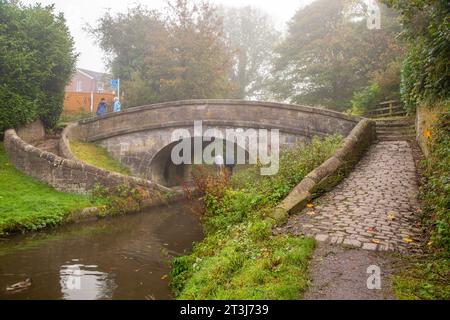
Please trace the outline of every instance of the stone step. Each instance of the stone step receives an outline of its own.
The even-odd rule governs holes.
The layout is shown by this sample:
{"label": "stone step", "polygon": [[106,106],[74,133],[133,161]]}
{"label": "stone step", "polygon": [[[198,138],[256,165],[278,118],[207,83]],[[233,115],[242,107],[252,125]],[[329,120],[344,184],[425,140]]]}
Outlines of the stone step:
{"label": "stone step", "polygon": [[406,116],[406,111],[402,111],[404,110],[400,111],[394,112],[387,114],[375,115],[369,116],[372,118],[381,118],[385,117],[400,116]]}
{"label": "stone step", "polygon": [[373,119],[376,123],[377,127],[387,127],[406,126],[414,126],[415,122],[414,118],[406,117],[400,117],[402,118],[390,119]]}
{"label": "stone step", "polygon": [[415,128],[415,124],[413,123],[408,123],[404,122],[406,123],[391,123],[393,124],[386,123],[378,124],[377,122],[376,127],[378,128],[387,129],[394,128]]}
{"label": "stone step", "polygon": [[412,135],[416,133],[415,128],[403,127],[405,128],[394,128],[390,129],[382,128],[377,128],[376,132],[378,133],[376,134],[382,134],[393,135],[400,134]]}
{"label": "stone step", "polygon": [[376,127],[379,128],[387,129],[394,128],[415,128],[415,125],[410,123],[404,123],[402,124],[376,124]]}
{"label": "stone step", "polygon": [[414,135],[377,135],[377,139],[380,141],[398,141],[411,140],[415,140],[416,136]]}

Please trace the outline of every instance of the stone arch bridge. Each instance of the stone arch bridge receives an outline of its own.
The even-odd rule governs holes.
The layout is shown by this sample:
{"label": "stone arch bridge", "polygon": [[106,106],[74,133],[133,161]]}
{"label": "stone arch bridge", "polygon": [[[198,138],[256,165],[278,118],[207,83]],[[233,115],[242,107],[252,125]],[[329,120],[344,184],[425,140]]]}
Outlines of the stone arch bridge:
{"label": "stone arch bridge", "polygon": [[[156,104],[130,108],[118,113],[114,113],[99,117],[83,120],[68,127],[63,134],[69,139],[76,139],[98,143],[107,149],[113,157],[129,168],[134,175],[168,187],[176,184],[175,177],[184,175],[183,170],[170,164],[170,154],[173,146],[172,133],[177,129],[187,129],[193,137],[199,134],[194,131],[194,121],[201,121],[203,130],[214,129],[224,133],[226,129],[260,129],[279,130],[279,142],[281,147],[290,145],[300,140],[307,140],[314,136],[321,136],[331,134],[339,134],[347,136],[360,119],[329,110],[296,105],[235,100],[189,100]],[[66,156],[71,157],[69,147]]]}

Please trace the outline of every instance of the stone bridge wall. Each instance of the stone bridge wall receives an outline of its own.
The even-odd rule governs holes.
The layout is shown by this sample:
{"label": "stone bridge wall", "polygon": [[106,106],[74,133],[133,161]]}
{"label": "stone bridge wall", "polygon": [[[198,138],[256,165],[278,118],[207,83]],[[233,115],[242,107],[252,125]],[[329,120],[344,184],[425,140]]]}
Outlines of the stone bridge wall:
{"label": "stone bridge wall", "polygon": [[[5,148],[11,161],[17,169],[61,191],[79,193],[86,193],[91,190],[98,184],[104,185],[106,187],[115,187],[121,185],[127,185],[131,187],[139,187],[148,192],[148,200],[159,203],[163,192],[170,192],[171,190],[147,180],[120,174],[101,169],[76,160],[63,158],[52,153],[41,150],[26,142],[18,135],[14,129],[10,129],[5,132],[4,142]],[[23,128],[20,131],[24,136],[29,137],[31,133],[36,131],[39,124],[36,123],[31,126]]]}
{"label": "stone bridge wall", "polygon": [[192,126],[195,120],[203,120],[205,124],[210,126],[277,129],[283,132],[309,137],[319,135],[338,133],[346,137],[360,119],[329,110],[302,106],[274,103],[233,100],[189,100],[156,104],[126,109],[119,113],[112,113],[99,118],[86,119],[79,122],[81,128],[82,136],[89,141],[96,141],[104,139],[109,139],[115,136],[138,132],[168,128],[185,127]]}

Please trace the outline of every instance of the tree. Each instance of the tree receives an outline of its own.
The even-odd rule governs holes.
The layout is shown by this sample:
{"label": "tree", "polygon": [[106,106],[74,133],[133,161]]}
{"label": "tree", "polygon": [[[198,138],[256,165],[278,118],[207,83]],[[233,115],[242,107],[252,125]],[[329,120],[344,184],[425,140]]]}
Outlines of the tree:
{"label": "tree", "polygon": [[232,79],[238,84],[238,90],[235,97],[242,98],[257,98],[261,99],[267,97],[267,80],[270,74],[270,68],[274,53],[274,48],[280,38],[280,34],[276,29],[269,15],[258,9],[248,6],[240,8],[232,8],[222,7],[219,14],[223,16],[224,22],[224,28],[228,45],[234,54],[234,65],[232,75]]}
{"label": "tree", "polygon": [[38,118],[42,119],[45,126],[50,129],[55,126],[63,109],[64,93],[65,86],[69,82],[74,71],[76,56],[74,52],[74,44],[62,14],[55,14],[53,6],[43,7],[39,5],[26,7],[22,6],[16,1],[0,0],[0,72],[1,76],[0,91],[0,130],[1,134],[5,129],[26,124]]}
{"label": "tree", "polygon": [[139,6],[130,10],[125,14],[119,14],[113,17],[108,13],[102,18],[97,26],[88,28],[107,55],[108,60],[114,74],[122,79],[126,102],[129,106],[183,99],[218,98],[228,97],[234,89],[233,84],[229,76],[232,65],[232,58],[231,53],[227,48],[223,31],[222,20],[218,16],[215,9],[207,2],[196,2],[189,0],[177,0],[168,2],[168,14],[163,16],[160,12],[146,10]]}
{"label": "tree", "polygon": [[157,11],[147,9],[139,5],[131,8],[125,13],[119,13],[113,17],[109,11],[99,20],[96,26],[87,26],[86,30],[92,34],[99,44],[105,53],[105,58],[107,63],[111,68],[113,73],[120,76],[122,80],[130,80],[134,71],[142,68],[145,57],[152,54],[161,43],[168,35],[163,19]]}
{"label": "tree", "polygon": [[304,104],[321,105],[342,111],[348,108],[353,92],[365,87],[374,79],[377,71],[381,71],[402,52],[400,48],[394,40],[399,28],[389,11],[384,8],[383,18],[384,24],[382,30],[368,30],[366,26],[365,14],[366,10],[365,3],[359,0],[352,1],[342,0],[318,0],[298,11],[289,24],[289,28],[287,37],[277,50],[278,56],[274,64],[274,79],[273,90],[278,98]]}
{"label": "tree", "polygon": [[168,29],[171,36],[173,59],[176,63],[172,68],[168,76],[162,79],[166,94],[176,99],[217,98],[223,98],[233,91],[233,84],[229,77],[232,61],[231,53],[226,46],[222,20],[217,14],[216,9],[207,2],[197,2],[186,0],[177,0],[169,3],[170,9]]}
{"label": "tree", "polygon": [[402,68],[401,92],[403,101],[409,110],[414,112],[417,104],[424,103],[435,103],[436,101],[450,99],[450,63],[449,59],[450,53],[450,6],[447,0],[417,0],[413,1],[403,0],[382,0],[400,13],[403,27],[402,35],[407,44],[407,53]]}
{"label": "tree", "polygon": [[351,110],[351,114],[356,115],[363,115],[372,110],[376,105],[378,101],[380,94],[380,89],[379,85],[375,83],[371,85],[353,93],[353,97],[351,101],[352,106]]}

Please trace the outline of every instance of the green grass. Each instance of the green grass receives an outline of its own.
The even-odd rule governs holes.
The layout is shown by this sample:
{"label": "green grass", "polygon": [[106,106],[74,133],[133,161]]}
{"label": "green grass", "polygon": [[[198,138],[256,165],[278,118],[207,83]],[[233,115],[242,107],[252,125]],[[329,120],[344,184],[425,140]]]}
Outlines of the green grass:
{"label": "green grass", "polygon": [[403,300],[450,300],[450,259],[441,254],[428,254],[423,256],[410,258],[406,265],[394,276],[394,288],[396,297]]}
{"label": "green grass", "polygon": [[284,299],[298,299],[307,286],[308,280],[307,274],[308,264],[314,248],[315,243],[313,239],[289,236],[270,236],[272,224],[266,221],[259,221],[255,219],[249,219],[253,220],[233,227],[229,230],[210,235],[203,241],[195,246],[194,253],[191,255],[175,259],[173,263],[172,276],[172,286],[178,294],[177,299],[204,299],[227,300],[243,299],[249,300]]}
{"label": "green grass", "polygon": [[95,205],[90,197],[86,196],[72,194],[59,192],[49,186],[19,172],[9,161],[2,142],[0,144],[0,235],[9,232],[37,230],[49,226],[53,226],[61,222],[72,211],[78,209]]}
{"label": "green grass", "polygon": [[76,158],[94,166],[107,170],[116,172],[127,175],[131,175],[129,169],[123,166],[120,162],[116,160],[108,153],[106,149],[96,144],[74,140],[70,142],[71,150]]}
{"label": "green grass", "polygon": [[285,235],[273,235],[272,230],[278,222],[271,218],[274,208],[304,176],[328,158],[342,144],[342,137],[333,136],[322,139],[313,139],[312,143],[306,146],[302,144],[282,154],[280,158],[280,170],[277,175],[269,177],[260,176],[258,167],[242,170],[227,183],[220,179],[205,178],[202,182],[208,185],[203,199],[206,210],[203,219],[205,234],[204,240],[195,245],[192,254],[174,259],[172,263],[171,285],[177,299],[224,299],[228,300],[241,299],[249,300],[262,299],[299,299],[308,286],[308,265],[316,242],[310,238]]}

